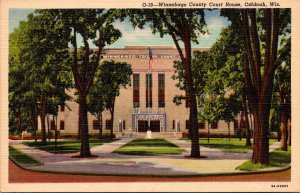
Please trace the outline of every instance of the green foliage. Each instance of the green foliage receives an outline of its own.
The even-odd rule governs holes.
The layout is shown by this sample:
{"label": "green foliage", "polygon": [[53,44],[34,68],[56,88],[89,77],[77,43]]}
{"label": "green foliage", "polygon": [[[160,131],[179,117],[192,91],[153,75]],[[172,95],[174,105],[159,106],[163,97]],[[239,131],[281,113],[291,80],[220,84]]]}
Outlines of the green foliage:
{"label": "green foliage", "polygon": [[163,147],[153,147],[137,146],[133,147],[132,146],[128,147],[123,147],[115,151],[115,153],[123,154],[128,155],[154,155],[171,154],[180,154],[185,151],[184,150],[179,148],[175,148],[167,147],[169,148]]}
{"label": "green foliage", "polygon": [[176,145],[169,142],[164,139],[158,138],[154,138],[156,139],[135,139],[133,140],[129,143],[123,146],[139,146],[156,147],[177,147]]}
{"label": "green foliage", "polygon": [[126,63],[127,62],[116,62],[112,60],[108,60],[110,61],[105,61],[101,62],[99,69],[99,73],[98,73],[96,78],[99,80],[99,84],[101,87],[100,92],[102,91],[106,92],[101,94],[107,95],[105,97],[106,104],[106,108],[109,109],[113,108],[116,96],[119,96],[121,87],[131,86],[131,81],[130,76],[131,78],[132,72],[131,65]]}
{"label": "green foliage", "polygon": [[190,33],[189,35],[194,43],[198,43],[197,37],[201,34],[207,33],[206,24],[204,17],[204,9],[131,9],[126,11],[125,15],[128,15],[134,27],[137,27],[143,29],[146,24],[149,23],[153,33],[157,33],[161,36],[175,34],[176,38],[176,41],[183,41],[183,35],[185,31],[181,30],[186,28],[185,24],[189,25]]}
{"label": "green foliage", "polygon": [[[207,121],[212,122],[218,120],[223,120],[227,122],[233,121],[236,116],[242,109],[242,92],[244,84],[243,79],[243,71],[241,54],[241,50],[238,37],[234,30],[229,27],[224,29],[223,29],[218,40],[212,47],[209,52],[201,52],[197,51],[193,53],[192,66],[193,79],[196,91],[196,94],[199,108],[198,117],[199,122]],[[186,84],[184,80],[184,67],[182,62],[174,61],[175,74],[171,77],[179,82],[175,85],[182,90],[186,90]],[[180,105],[182,100],[186,98],[184,96],[176,95],[173,100],[175,104]]]}
{"label": "green foliage", "polygon": [[34,159],[27,155],[23,152],[22,151],[15,148],[11,146],[9,146],[9,158],[11,159],[17,164],[21,166],[27,167],[32,166],[37,166],[42,165],[42,163]]}
{"label": "green foliage", "polygon": [[199,142],[202,145],[207,147],[223,149],[221,150],[228,152],[232,152],[245,153],[253,149],[251,148],[253,147],[245,146],[245,139],[240,140],[236,138],[234,138],[229,141],[228,139],[212,138],[211,137],[209,144],[206,139],[200,139]]}
{"label": "green foliage", "polygon": [[269,154],[269,163],[268,165],[260,164],[254,164],[250,161],[247,161],[237,167],[237,169],[245,171],[256,171],[267,168],[276,167],[287,167],[291,162],[291,148],[289,145],[288,151],[283,151],[279,149],[278,149],[274,151]]}
{"label": "green foliage", "polygon": [[185,150],[179,148],[175,145],[163,139],[157,138],[155,139],[135,139],[113,152],[115,152],[115,153],[131,155],[151,155],[170,154],[179,154],[185,151]]}
{"label": "green foliage", "polygon": [[[43,144],[39,142],[35,143],[34,141],[25,141],[22,143],[28,146],[33,147],[34,147],[38,149],[52,153],[59,154],[74,153],[80,151],[80,147],[81,145],[80,140],[72,139],[63,139],[57,141],[57,147],[55,147],[55,142],[53,141],[48,142],[47,145]],[[102,145],[105,143],[109,143],[116,140],[102,139],[91,139],[89,140],[91,148],[92,147]]]}
{"label": "green foliage", "polygon": [[51,18],[44,18],[35,14],[28,14],[28,22],[21,22],[19,27],[14,32],[10,34],[9,45],[9,96],[10,118],[10,127],[16,127],[20,130],[33,130],[37,129],[37,114],[43,112],[43,114],[57,112],[57,106],[69,98],[65,93],[65,88],[71,86],[70,70],[67,65],[69,61],[67,43],[63,39],[54,37],[51,31]]}

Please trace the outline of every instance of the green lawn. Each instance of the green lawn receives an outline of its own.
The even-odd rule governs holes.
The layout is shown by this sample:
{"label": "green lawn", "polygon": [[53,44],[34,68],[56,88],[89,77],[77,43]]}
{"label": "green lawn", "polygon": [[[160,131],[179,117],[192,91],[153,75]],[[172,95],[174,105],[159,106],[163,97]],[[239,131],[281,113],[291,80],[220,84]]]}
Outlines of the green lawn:
{"label": "green lawn", "polygon": [[[202,138],[198,140],[201,146],[202,145],[206,147],[214,148],[218,148],[224,151],[231,152],[244,153],[250,151],[248,150],[252,150],[252,147],[245,146],[246,142],[246,139],[242,139],[241,141],[237,138],[232,138],[231,137],[230,142],[228,138],[210,138],[210,140],[209,144],[207,138]],[[270,140],[270,145],[274,143],[277,140],[271,139]],[[253,141],[252,142],[253,144]]]}
{"label": "green lawn", "polygon": [[135,139],[125,145],[114,151],[116,153],[130,155],[151,155],[170,154],[179,154],[185,151],[185,150],[179,148],[175,145],[163,139],[157,138],[153,139]]}
{"label": "green lawn", "polygon": [[260,169],[274,167],[283,167],[288,166],[291,162],[291,146],[290,148],[289,146],[288,151],[283,151],[279,149],[278,149],[274,151],[269,154],[269,165],[257,164],[253,164],[250,160],[245,162],[241,165],[237,167],[237,169],[245,171],[256,171]]}
{"label": "green lawn", "polygon": [[14,148],[11,146],[9,146],[9,155],[10,159],[11,159],[19,165],[27,167],[25,166],[36,166],[41,165],[43,164],[38,161],[30,157],[23,152]]}
{"label": "green lawn", "polygon": [[[25,144],[25,145],[37,148],[41,150],[46,151],[52,153],[58,154],[73,153],[80,151],[80,147],[81,145],[80,140],[74,139],[63,139],[57,141],[57,146],[55,149],[55,144],[54,140],[51,140],[49,143],[47,140],[47,145],[44,145],[39,142],[35,143],[34,141],[28,141],[22,143]],[[111,140],[109,139],[90,139],[90,147],[101,145],[105,143],[109,143],[116,140],[118,139]]]}

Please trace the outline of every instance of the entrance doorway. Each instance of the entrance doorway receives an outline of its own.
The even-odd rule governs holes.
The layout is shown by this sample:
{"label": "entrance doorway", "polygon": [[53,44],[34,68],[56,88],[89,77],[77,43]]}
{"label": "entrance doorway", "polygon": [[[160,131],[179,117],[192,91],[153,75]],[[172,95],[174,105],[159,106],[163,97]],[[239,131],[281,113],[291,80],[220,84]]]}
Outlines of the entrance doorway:
{"label": "entrance doorway", "polygon": [[[148,121],[140,120],[138,122],[138,132],[147,132],[148,128]],[[160,132],[160,121],[150,121],[150,130],[153,132]]]}

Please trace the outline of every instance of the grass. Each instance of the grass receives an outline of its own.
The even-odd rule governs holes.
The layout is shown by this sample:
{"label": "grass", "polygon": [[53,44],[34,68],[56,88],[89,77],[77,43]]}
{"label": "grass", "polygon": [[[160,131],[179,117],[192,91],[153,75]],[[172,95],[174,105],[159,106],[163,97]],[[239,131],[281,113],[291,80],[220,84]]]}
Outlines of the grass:
{"label": "grass", "polygon": [[[201,146],[202,145],[206,147],[215,148],[217,148],[227,152],[244,153],[248,152],[248,151],[252,150],[252,146],[245,146],[246,142],[245,138],[240,141],[238,138],[232,138],[231,137],[230,142],[228,138],[210,138],[209,143],[208,142],[207,138],[202,138],[198,140]],[[270,145],[274,143],[277,140],[271,139],[270,140]],[[189,139],[184,139],[187,140],[191,140]],[[252,143],[253,145],[253,140]]]}
{"label": "grass", "polygon": [[257,171],[261,169],[273,167],[284,167],[288,166],[291,162],[291,148],[289,145],[288,151],[283,151],[279,149],[277,149],[269,154],[269,163],[268,165],[258,164],[253,164],[250,160],[245,162],[239,166],[238,165],[237,169],[245,171]]}
{"label": "grass", "polygon": [[[52,153],[59,154],[72,153],[79,152],[81,147],[81,145],[80,140],[72,139],[65,139],[61,140],[58,140],[57,142],[57,146],[55,149],[55,142],[53,141],[47,141],[47,145],[45,145],[40,142],[35,143],[34,141],[28,141],[22,143],[28,146],[33,147],[34,147],[38,149]],[[89,140],[90,144],[90,147],[92,147],[104,144],[105,143],[109,143],[118,139],[109,140],[111,139],[91,139]]]}
{"label": "grass", "polygon": [[125,145],[114,151],[116,153],[130,155],[153,155],[172,154],[180,154],[185,151],[184,149],[180,149],[175,145],[163,139],[157,138],[153,139],[135,139]]}
{"label": "grass", "polygon": [[27,155],[23,152],[19,150],[14,148],[11,146],[9,146],[9,156],[11,160],[12,160],[19,165],[26,167],[31,166],[35,166],[42,165],[42,163],[34,159]]}

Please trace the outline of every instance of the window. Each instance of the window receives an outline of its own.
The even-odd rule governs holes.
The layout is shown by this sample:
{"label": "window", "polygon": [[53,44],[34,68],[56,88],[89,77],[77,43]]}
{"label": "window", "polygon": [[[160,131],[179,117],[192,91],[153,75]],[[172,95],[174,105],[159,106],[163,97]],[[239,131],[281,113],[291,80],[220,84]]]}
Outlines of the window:
{"label": "window", "polygon": [[125,120],[123,120],[123,129],[124,131],[126,127],[125,123]]}
{"label": "window", "polygon": [[100,129],[99,120],[93,120],[93,130],[99,130]]}
{"label": "window", "polygon": [[60,130],[65,130],[65,125],[63,120],[61,120],[60,123]]}
{"label": "window", "polygon": [[211,129],[218,129],[218,121],[215,121],[211,123]]}
{"label": "window", "polygon": [[186,93],[186,98],[185,105],[186,103],[186,108],[190,107],[190,98],[187,92]]}
{"label": "window", "polygon": [[139,74],[133,74],[133,102],[134,108],[138,108],[140,106],[139,101],[139,92],[140,78]]}
{"label": "window", "polygon": [[164,106],[165,108],[165,75],[163,74],[158,74],[158,103],[159,107],[163,108]]}
{"label": "window", "polygon": [[50,127],[51,130],[55,130],[55,121],[53,120],[51,120]]}
{"label": "window", "polygon": [[110,130],[112,128],[112,124],[111,120],[106,120],[106,130]]}
{"label": "window", "polygon": [[146,107],[150,107],[151,109],[152,105],[152,74],[146,74]]}
{"label": "window", "polygon": [[205,129],[205,123],[198,123],[198,129]]}
{"label": "window", "polygon": [[173,120],[172,123],[172,129],[175,129],[175,120]]}
{"label": "window", "polygon": [[188,120],[186,120],[186,129],[189,129],[190,127],[190,121]]}
{"label": "window", "polygon": [[65,104],[61,104],[60,107],[60,111],[63,112],[64,112],[65,108]]}

